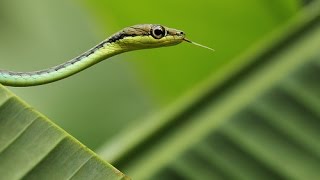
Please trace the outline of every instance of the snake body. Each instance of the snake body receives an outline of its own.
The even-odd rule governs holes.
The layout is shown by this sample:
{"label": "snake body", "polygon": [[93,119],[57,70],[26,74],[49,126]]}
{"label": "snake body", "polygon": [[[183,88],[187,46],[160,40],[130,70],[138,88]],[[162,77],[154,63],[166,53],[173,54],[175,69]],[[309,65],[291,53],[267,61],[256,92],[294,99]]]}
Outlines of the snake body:
{"label": "snake body", "polygon": [[20,87],[41,85],[56,81],[68,77],[85,69],[97,63],[116,55],[124,52],[142,49],[153,48],[176,45],[184,41],[190,41],[185,39],[185,35],[182,31],[178,30],[155,24],[139,24],[141,25],[136,25],[125,28],[113,35],[97,45],[79,56],[72,59],[64,63],[47,69],[30,72],[17,72],[5,70],[0,70],[0,83],[4,85]]}

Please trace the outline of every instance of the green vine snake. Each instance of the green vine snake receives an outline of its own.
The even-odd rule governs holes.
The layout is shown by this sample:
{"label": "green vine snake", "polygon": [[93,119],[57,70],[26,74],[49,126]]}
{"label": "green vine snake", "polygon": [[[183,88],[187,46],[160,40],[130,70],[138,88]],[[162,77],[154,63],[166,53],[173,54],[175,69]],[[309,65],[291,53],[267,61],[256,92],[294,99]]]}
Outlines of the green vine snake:
{"label": "green vine snake", "polygon": [[16,72],[4,70],[0,70],[0,83],[4,85],[20,87],[42,85],[40,84],[45,84],[63,79],[81,71],[103,60],[121,53],[135,50],[153,48],[176,45],[184,41],[206,48],[213,50],[213,49],[204,46],[191,41],[185,38],[185,33],[179,30],[155,24],[141,24],[128,27],[123,29],[87,51],[79,56],[72,59],[64,63],[47,69],[30,72]]}

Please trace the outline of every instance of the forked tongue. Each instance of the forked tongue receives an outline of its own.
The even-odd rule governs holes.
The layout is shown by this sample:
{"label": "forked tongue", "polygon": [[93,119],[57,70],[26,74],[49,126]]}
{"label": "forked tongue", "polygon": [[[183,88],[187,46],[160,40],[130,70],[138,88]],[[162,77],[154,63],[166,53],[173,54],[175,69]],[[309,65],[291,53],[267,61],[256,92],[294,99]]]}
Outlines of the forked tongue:
{"label": "forked tongue", "polygon": [[215,50],[211,48],[200,44],[189,40],[185,38],[184,37],[184,41],[185,41],[189,43],[193,44],[200,47],[211,50],[211,51],[215,51]]}

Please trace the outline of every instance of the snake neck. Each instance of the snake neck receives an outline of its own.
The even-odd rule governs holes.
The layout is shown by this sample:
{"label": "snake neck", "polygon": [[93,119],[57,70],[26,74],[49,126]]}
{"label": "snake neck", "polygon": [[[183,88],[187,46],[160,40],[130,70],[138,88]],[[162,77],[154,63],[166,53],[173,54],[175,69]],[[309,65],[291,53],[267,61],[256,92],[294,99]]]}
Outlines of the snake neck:
{"label": "snake neck", "polygon": [[106,40],[97,45],[81,55],[66,62],[57,66],[42,70],[29,72],[17,72],[4,70],[0,70],[0,83],[4,85],[11,86],[21,87],[26,86],[32,86],[50,83],[70,76],[87,68],[103,60],[118,54],[126,51],[126,48],[121,48],[119,44],[111,42],[108,40]]}

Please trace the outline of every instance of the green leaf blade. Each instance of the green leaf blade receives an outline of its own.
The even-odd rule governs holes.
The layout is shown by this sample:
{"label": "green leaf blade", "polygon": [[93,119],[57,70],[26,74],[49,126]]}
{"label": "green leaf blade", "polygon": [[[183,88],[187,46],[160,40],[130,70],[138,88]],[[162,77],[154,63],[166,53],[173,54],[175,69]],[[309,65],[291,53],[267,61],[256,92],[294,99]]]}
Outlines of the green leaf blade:
{"label": "green leaf blade", "polygon": [[2,86],[0,84],[0,162],[0,179],[12,180],[17,179],[106,179],[130,179],[112,166],[98,158],[93,152],[84,146],[75,139],[38,112],[34,110]]}

